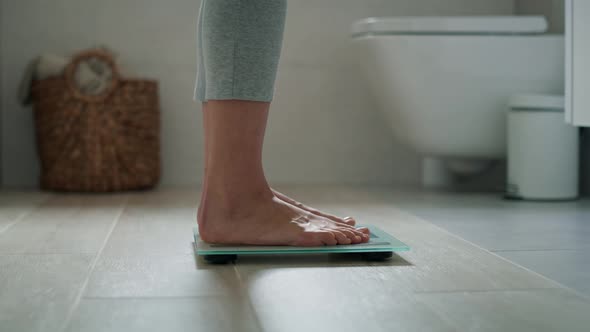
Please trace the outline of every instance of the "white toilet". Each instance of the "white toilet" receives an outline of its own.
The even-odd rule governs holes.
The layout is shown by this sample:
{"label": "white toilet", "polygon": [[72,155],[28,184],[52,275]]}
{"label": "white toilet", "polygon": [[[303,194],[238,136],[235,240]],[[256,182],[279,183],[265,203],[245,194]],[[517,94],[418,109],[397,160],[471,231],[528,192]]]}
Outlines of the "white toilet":
{"label": "white toilet", "polygon": [[483,171],[492,161],[506,158],[506,113],[510,96],[519,93],[537,93],[564,94],[564,36],[546,34],[547,23],[544,17],[527,17],[521,16],[485,17],[423,17],[369,18],[356,22],[352,27],[353,39],[359,51],[359,60],[378,106],[386,117],[396,138],[414,149],[424,157],[423,182],[425,186],[442,187],[451,185],[452,173],[473,174]]}

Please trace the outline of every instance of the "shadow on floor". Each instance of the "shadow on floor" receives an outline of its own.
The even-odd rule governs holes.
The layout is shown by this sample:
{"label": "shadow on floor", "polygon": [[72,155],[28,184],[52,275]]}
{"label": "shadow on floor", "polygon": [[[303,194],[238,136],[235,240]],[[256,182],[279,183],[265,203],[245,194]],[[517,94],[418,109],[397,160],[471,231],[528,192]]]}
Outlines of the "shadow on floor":
{"label": "shadow on floor", "polygon": [[[239,256],[237,260],[234,264],[238,266],[267,268],[317,268],[346,267],[351,268],[373,266],[413,266],[413,264],[398,255],[394,254],[392,258],[385,261],[368,262],[363,259],[359,253],[349,253],[347,254],[318,254],[306,255],[300,254],[278,255],[247,255]],[[200,256],[195,256],[197,269],[210,269],[221,265],[216,265],[208,263]]]}

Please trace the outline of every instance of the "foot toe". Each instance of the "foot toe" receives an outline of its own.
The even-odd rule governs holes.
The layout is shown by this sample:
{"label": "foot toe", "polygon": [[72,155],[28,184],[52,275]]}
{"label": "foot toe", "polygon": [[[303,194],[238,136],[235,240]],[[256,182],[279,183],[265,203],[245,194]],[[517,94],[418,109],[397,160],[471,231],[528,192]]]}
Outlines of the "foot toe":
{"label": "foot toe", "polygon": [[338,244],[338,241],[334,233],[330,231],[322,231],[317,233],[319,239],[323,244],[332,246]]}
{"label": "foot toe", "polygon": [[358,233],[349,229],[346,229],[342,228],[344,229],[339,229],[340,232],[344,233],[347,237],[353,243],[358,243],[361,241],[361,237],[360,234],[356,234]]}
{"label": "foot toe", "polygon": [[367,234],[362,234],[362,242],[369,242],[370,240],[370,236]]}
{"label": "foot toe", "polygon": [[344,233],[346,232],[338,231],[335,230],[331,232],[333,232],[338,243],[338,244],[343,245],[347,245],[352,243],[352,240]]}
{"label": "foot toe", "polygon": [[367,235],[370,235],[370,230],[366,227],[358,227],[360,228],[356,228],[356,230],[361,232]]}
{"label": "foot toe", "polygon": [[355,226],[356,224],[356,220],[352,217],[348,216],[344,218],[343,217],[343,221],[347,224],[351,226]]}

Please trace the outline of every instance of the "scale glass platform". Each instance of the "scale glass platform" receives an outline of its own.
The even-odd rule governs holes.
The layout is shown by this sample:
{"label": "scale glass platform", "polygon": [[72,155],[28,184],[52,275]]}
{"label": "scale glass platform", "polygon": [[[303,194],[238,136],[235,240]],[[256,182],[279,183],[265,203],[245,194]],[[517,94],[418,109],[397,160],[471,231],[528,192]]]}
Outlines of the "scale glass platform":
{"label": "scale glass platform", "polygon": [[199,236],[197,227],[194,231],[195,248],[197,256],[203,256],[205,260],[211,263],[227,263],[236,260],[239,255],[270,255],[303,254],[331,254],[360,253],[364,259],[374,261],[386,260],[392,257],[394,252],[401,252],[410,250],[409,246],[376,226],[368,225],[358,227],[367,227],[370,231],[370,241],[362,244],[348,245],[325,246],[309,247],[279,246],[264,246],[244,245],[236,246],[232,245],[210,244],[203,241]]}

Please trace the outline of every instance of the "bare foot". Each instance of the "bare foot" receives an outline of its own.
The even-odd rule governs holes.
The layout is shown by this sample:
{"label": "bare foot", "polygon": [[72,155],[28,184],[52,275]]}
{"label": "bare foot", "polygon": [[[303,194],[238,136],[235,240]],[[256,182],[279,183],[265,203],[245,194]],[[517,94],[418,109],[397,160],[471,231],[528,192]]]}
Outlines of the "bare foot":
{"label": "bare foot", "polygon": [[352,226],[356,225],[356,220],[350,216],[342,218],[326,213],[305,205],[279,192],[274,189],[271,189],[275,195],[275,196],[283,201],[303,210],[307,211],[315,215],[323,217],[329,219],[338,223],[343,223]]}
{"label": "bare foot", "polygon": [[332,220],[292,205],[279,198],[269,189],[256,194],[250,194],[238,199],[234,197],[230,198],[223,194],[205,193],[199,213],[199,232],[203,240],[210,243],[231,244],[313,246],[363,243],[369,241],[368,230],[364,228],[356,228],[350,225]]}

